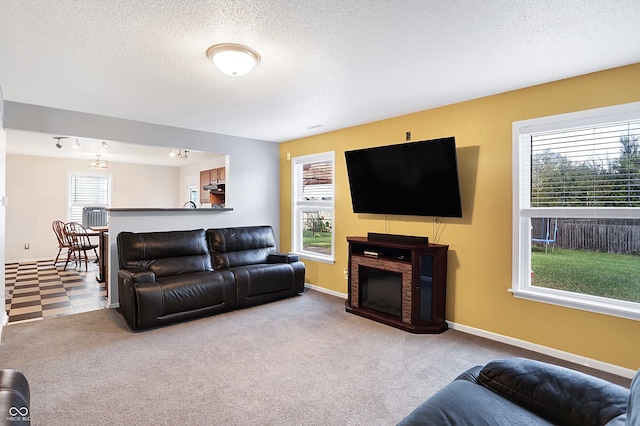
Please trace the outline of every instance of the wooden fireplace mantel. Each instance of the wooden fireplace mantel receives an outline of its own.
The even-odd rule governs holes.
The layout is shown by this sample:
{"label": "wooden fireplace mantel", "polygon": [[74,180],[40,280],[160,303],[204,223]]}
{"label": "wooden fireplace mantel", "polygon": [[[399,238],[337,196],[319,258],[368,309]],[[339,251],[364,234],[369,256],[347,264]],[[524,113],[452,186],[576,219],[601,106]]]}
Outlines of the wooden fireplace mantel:
{"label": "wooden fireplace mantel", "polygon": [[[409,237],[397,236],[401,238],[370,239],[366,237],[346,237],[349,244],[349,268],[348,295],[345,311],[413,333],[441,333],[448,329],[445,317],[447,261],[448,245],[432,244]],[[368,301],[365,287],[369,284],[366,277],[371,270],[390,277],[390,290],[393,294],[389,303],[395,306],[394,313],[384,312]],[[375,286],[385,286],[378,282]]]}

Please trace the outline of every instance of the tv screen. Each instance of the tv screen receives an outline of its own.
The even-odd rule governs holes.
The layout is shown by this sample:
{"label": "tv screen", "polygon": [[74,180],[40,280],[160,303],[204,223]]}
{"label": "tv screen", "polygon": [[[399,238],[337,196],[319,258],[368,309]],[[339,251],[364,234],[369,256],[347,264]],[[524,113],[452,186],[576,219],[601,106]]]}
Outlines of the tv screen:
{"label": "tv screen", "polygon": [[345,155],[353,209],[355,213],[410,215],[441,217],[462,217],[461,200],[459,186],[455,137],[437,139],[347,151]]}

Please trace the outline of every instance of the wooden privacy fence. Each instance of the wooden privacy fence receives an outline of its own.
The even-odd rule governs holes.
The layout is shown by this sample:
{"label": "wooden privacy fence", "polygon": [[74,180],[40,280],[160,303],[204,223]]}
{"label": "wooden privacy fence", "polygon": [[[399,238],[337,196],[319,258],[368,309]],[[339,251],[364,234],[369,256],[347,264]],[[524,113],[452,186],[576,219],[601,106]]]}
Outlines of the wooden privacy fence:
{"label": "wooden privacy fence", "polygon": [[558,227],[555,244],[556,248],[574,249],[581,250],[624,254],[640,254],[640,220],[618,219],[595,220],[591,219],[558,219]]}

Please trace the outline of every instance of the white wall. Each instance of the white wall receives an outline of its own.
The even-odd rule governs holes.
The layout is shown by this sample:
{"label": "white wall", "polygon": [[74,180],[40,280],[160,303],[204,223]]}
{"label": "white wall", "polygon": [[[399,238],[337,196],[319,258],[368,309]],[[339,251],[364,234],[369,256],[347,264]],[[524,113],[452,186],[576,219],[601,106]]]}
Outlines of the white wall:
{"label": "white wall", "polygon": [[[5,245],[7,262],[44,259],[53,259],[58,251],[57,242],[51,227],[52,220],[67,220],[67,177],[69,172],[84,172],[88,170],[88,161],[7,154],[6,159],[6,174],[8,182],[6,189],[10,202],[6,210],[6,232]],[[126,208],[139,207],[181,207],[179,192],[180,184],[178,167],[168,167],[109,162],[109,168],[98,172],[109,174],[112,179],[112,207]],[[27,251],[24,247],[25,242],[31,246]]]}
{"label": "white wall", "polygon": [[2,91],[0,86],[0,260],[2,267],[0,274],[0,304],[0,342],[2,341],[3,327],[8,320],[8,316],[4,309],[5,303],[5,275],[4,271],[5,253],[4,243],[6,210],[5,205],[5,193],[6,176],[5,169],[6,135],[4,119],[4,101]]}

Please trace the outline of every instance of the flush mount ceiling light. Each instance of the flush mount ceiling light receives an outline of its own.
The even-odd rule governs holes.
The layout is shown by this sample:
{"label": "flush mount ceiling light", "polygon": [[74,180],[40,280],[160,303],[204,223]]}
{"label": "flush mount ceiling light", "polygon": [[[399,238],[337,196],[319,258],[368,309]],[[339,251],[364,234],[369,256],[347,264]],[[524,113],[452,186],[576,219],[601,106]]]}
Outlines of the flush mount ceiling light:
{"label": "flush mount ceiling light", "polygon": [[259,63],[260,59],[260,55],[254,50],[244,45],[228,43],[214,45],[207,49],[206,54],[213,62],[218,69],[225,74],[232,76],[241,76],[246,74],[252,70],[255,65]]}

